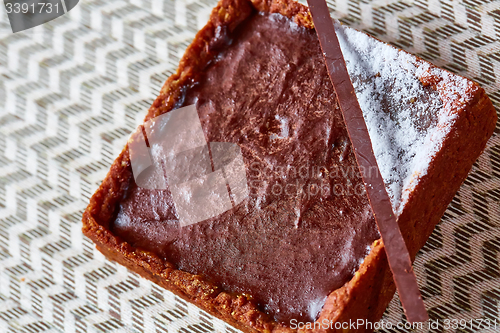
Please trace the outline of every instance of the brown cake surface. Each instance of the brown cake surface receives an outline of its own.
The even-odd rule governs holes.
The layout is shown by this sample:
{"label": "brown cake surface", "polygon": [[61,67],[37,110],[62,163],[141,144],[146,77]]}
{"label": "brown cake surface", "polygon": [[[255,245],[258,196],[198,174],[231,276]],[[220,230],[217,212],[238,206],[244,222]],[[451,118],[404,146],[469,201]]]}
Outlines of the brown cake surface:
{"label": "brown cake surface", "polygon": [[[252,3],[260,10],[278,12],[286,16],[253,13],[247,1],[223,1],[214,11],[210,22],[197,36],[182,61],[178,72],[168,80],[148,114],[149,119],[182,105],[196,104],[207,140],[239,143],[246,163],[250,197],[235,208],[215,218],[182,228],[178,227],[169,191],[139,189],[133,182],[127,149],[120,155],[84,214],[84,232],[95,241],[103,253],[242,329],[259,330],[284,329],[290,319],[315,320],[324,304],[320,317],[334,321],[359,318],[378,319],[392,295],[394,288],[381,243],[373,242],[378,236],[370,207],[362,188],[334,92],[328,79],[317,39],[305,8],[295,3]],[[439,140],[430,158],[407,168],[399,168],[393,157],[400,156],[402,165],[408,165],[418,154],[397,140],[397,135],[378,136],[388,141],[396,153],[382,156],[381,160],[403,233],[413,257],[427,238],[493,130],[495,117],[493,108],[482,90],[471,82],[441,71],[413,57],[411,62],[422,65],[413,78],[419,89],[410,95],[400,89],[396,79],[382,81],[385,93],[377,99],[381,118],[389,120],[376,126],[383,135],[388,125],[411,119],[411,127],[419,136],[429,139],[424,144]],[[363,96],[367,86],[384,75],[367,69],[351,77]],[[456,136],[461,133],[469,133],[478,139],[465,142]],[[451,159],[456,161],[456,169],[446,173],[445,163]],[[422,110],[415,106],[415,101],[428,107]],[[291,183],[296,191],[283,191]],[[403,120],[400,109],[408,110]]]}
{"label": "brown cake surface", "polygon": [[209,142],[232,142],[240,145],[246,166],[250,194],[248,199],[220,216],[190,226],[180,227],[170,192],[166,190],[146,190],[133,185],[125,200],[120,205],[118,216],[111,226],[112,231],[131,244],[159,254],[182,270],[203,275],[229,292],[250,294],[259,305],[278,320],[288,322],[292,319],[314,322],[329,293],[345,284],[351,278],[368,252],[371,244],[379,237],[373,215],[362,184],[333,88],[328,77],[315,32],[297,25],[279,14],[252,15],[233,35],[232,42],[204,72],[200,81],[186,92],[184,105],[196,104],[204,132]]}

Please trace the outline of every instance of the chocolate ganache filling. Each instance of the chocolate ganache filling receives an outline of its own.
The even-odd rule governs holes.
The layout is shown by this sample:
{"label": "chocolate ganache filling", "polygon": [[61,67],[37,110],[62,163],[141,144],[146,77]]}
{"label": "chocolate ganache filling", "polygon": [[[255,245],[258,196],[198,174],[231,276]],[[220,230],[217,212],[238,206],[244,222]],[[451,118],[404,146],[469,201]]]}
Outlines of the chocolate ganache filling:
{"label": "chocolate ganache filling", "polygon": [[379,236],[374,218],[364,190],[334,91],[328,76],[315,31],[300,27],[280,14],[254,14],[229,37],[230,41],[203,73],[199,82],[187,90],[183,105],[196,104],[202,127],[208,142],[230,142],[239,144],[245,164],[249,196],[235,207],[216,217],[181,228],[169,190],[146,190],[132,184],[112,227],[114,233],[133,245],[156,253],[185,271],[205,276],[228,292],[251,295],[261,308],[279,321],[287,323],[292,319],[311,321],[316,319],[328,294],[350,280],[369,250],[370,246]]}

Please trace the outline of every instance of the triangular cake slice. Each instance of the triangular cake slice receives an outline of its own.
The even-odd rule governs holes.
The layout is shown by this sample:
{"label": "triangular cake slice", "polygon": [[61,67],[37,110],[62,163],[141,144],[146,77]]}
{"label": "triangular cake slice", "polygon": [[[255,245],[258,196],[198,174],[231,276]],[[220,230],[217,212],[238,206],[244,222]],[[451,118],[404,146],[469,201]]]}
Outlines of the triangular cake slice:
{"label": "triangular cake slice", "polygon": [[[198,33],[182,59],[178,71],[168,79],[145,119],[152,120],[172,110],[191,105],[195,106],[207,142],[225,142],[239,145],[245,166],[248,192],[245,199],[221,214],[181,228],[171,189],[145,189],[135,183],[127,146],[115,161],[101,186],[92,198],[83,218],[83,232],[93,240],[102,253],[244,331],[296,330],[299,322],[326,321],[333,324],[360,319],[377,322],[396,290],[359,172],[373,172],[358,169],[307,7],[291,1],[271,1],[223,0],[213,11],[209,23]],[[435,67],[427,62],[347,27],[336,25],[337,31],[350,75],[366,121],[378,163],[411,256],[422,247],[494,130],[496,113],[484,90],[471,81]]]}

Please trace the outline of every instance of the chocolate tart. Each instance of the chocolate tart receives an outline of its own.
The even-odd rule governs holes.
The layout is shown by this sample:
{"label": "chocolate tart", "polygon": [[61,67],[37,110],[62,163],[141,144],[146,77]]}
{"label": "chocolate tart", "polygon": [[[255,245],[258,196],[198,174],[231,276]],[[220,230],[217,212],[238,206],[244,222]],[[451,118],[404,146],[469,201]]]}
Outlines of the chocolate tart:
{"label": "chocolate tart", "polygon": [[[317,330],[348,332],[350,328],[339,324],[362,319],[373,323],[379,320],[396,290],[384,250],[359,173],[371,171],[358,169],[307,7],[292,1],[222,0],[214,9],[206,26],[200,30],[182,58],[177,72],[168,79],[147,114],[145,121],[187,105],[195,105],[208,142],[238,143],[245,163],[250,195],[244,200],[221,215],[180,228],[170,190],[148,190],[135,185],[128,146],[119,155],[83,215],[83,231],[104,255],[244,331],[296,331],[299,322],[330,323],[316,326]],[[431,64],[350,28],[337,25],[337,30],[348,69],[369,130],[378,164],[412,260],[427,240],[495,128],[496,113],[484,90],[472,81],[437,68]],[[355,331],[371,331],[366,327]]]}

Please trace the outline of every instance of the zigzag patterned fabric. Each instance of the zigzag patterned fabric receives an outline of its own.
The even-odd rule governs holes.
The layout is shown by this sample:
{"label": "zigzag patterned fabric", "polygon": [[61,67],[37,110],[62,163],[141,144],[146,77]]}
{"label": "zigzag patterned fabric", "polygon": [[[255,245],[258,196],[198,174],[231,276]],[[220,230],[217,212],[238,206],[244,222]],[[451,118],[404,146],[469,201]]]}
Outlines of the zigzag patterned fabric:
{"label": "zigzag patterned fabric", "polygon": [[[5,11],[0,9],[0,332],[237,332],[233,328],[124,268],[105,259],[81,233],[81,213],[130,134],[141,121],[166,78],[176,69],[180,58],[197,31],[205,24],[216,0],[84,0],[66,15],[48,23],[13,35]],[[415,269],[431,318],[444,320],[474,320],[475,326],[459,332],[500,332],[500,127],[496,132],[448,209],[440,224],[416,259]],[[496,107],[500,108],[500,1],[480,0],[337,0],[329,2],[332,16],[351,26],[422,57],[449,70],[476,80],[485,88]],[[400,322],[404,318],[397,294],[385,313],[383,321]],[[484,319],[497,320],[497,327],[478,327],[477,323]],[[407,329],[383,330],[379,332],[407,332]],[[420,329],[416,332],[443,332],[439,330]]]}

